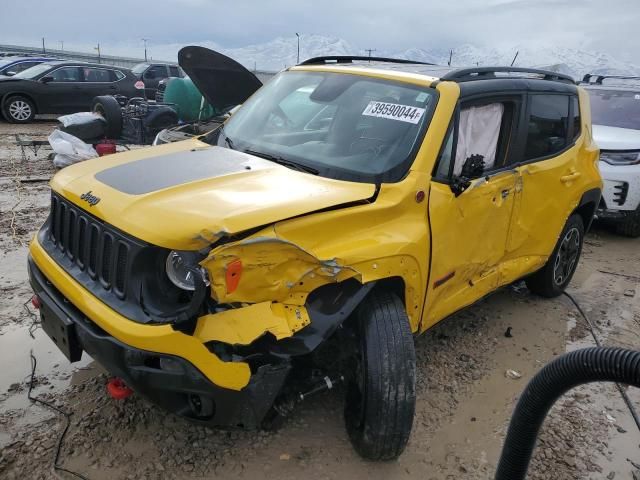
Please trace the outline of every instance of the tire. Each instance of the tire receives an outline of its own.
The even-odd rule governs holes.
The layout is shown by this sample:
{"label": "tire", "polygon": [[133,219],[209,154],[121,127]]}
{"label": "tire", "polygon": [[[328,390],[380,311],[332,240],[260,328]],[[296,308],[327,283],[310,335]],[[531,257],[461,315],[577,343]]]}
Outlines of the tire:
{"label": "tire", "polygon": [[2,112],[6,120],[10,123],[30,123],[34,119],[36,112],[35,104],[28,98],[20,95],[16,95],[8,98],[4,101],[2,108]]}
{"label": "tire", "polygon": [[569,218],[550,257],[541,269],[525,279],[525,283],[531,292],[544,297],[551,298],[561,295],[573,276],[580,258],[584,239],[584,224],[582,219],[578,214],[573,214]]}
{"label": "tire", "polygon": [[105,136],[110,139],[115,139],[119,138],[122,132],[122,112],[120,104],[116,98],[108,95],[100,96],[94,98],[92,107],[92,111],[100,114],[105,119],[106,123]]}
{"label": "tire", "polygon": [[353,374],[348,382],[345,406],[345,422],[347,431],[354,449],[365,459],[380,461],[397,459],[405,448],[411,432],[415,410],[415,350],[408,319],[401,301],[396,295],[388,292],[373,290],[359,308],[357,321],[358,347]]}
{"label": "tire", "polygon": [[634,211],[629,213],[623,220],[616,224],[616,233],[627,237],[636,238],[640,237],[640,206]]}
{"label": "tire", "polygon": [[159,131],[177,125],[179,120],[176,112],[170,107],[160,107],[150,112],[143,120],[145,126],[150,129]]}

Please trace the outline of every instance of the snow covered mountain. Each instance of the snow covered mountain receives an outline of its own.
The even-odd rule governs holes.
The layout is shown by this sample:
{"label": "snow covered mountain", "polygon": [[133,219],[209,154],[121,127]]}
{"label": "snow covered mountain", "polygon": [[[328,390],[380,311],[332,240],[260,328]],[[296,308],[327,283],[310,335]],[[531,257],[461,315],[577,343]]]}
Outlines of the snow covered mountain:
{"label": "snow covered mountain", "polygon": [[[629,74],[640,75],[640,66],[619,60],[612,55],[605,53],[561,46],[511,46],[489,47],[478,45],[463,44],[453,48],[452,66],[510,65],[518,51],[515,66],[550,68],[580,78],[586,73],[617,74]],[[191,43],[219,51],[235,59],[250,69],[277,71],[297,63],[297,38],[293,37],[280,37],[265,43],[233,48],[225,48],[211,41]],[[322,55],[368,55],[365,49],[339,38],[313,34],[302,34],[300,40],[300,60]],[[374,51],[372,55],[404,58],[445,65],[449,61],[450,49],[432,48],[423,45],[414,47],[398,52],[380,48]],[[178,50],[185,44],[166,44],[150,46],[153,58],[168,60],[176,59]],[[122,47],[112,46],[114,53],[124,54]]]}
{"label": "snow covered mountain", "polygon": [[[640,66],[622,61],[609,54],[560,46],[546,47],[515,46],[496,48],[465,44],[453,48],[452,66],[510,65],[518,51],[514,65],[528,67],[545,67],[580,78],[586,73],[617,74],[629,74],[640,75]],[[294,38],[279,38],[262,44],[230,49],[222,49],[223,52],[248,67],[269,70],[278,70],[296,63],[297,42]],[[364,49],[349,43],[342,39],[316,35],[302,35],[300,43],[300,60],[321,55],[368,55]],[[378,49],[373,55],[405,58],[444,65],[448,62],[450,53],[448,49],[415,47],[399,52]]]}

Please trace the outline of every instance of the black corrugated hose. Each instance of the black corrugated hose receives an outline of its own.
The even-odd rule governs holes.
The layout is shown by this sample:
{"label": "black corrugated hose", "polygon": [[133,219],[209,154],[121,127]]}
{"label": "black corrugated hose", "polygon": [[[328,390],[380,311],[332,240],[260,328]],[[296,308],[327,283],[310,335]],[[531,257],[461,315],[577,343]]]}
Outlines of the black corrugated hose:
{"label": "black corrugated hose", "polygon": [[541,369],[529,383],[519,400],[511,420],[496,474],[495,480],[521,480],[525,478],[532,453],[534,449],[539,430],[549,410],[558,398],[571,389],[582,384],[593,382],[611,382],[640,387],[640,351],[636,351],[619,348],[592,347],[579,350],[562,355]]}

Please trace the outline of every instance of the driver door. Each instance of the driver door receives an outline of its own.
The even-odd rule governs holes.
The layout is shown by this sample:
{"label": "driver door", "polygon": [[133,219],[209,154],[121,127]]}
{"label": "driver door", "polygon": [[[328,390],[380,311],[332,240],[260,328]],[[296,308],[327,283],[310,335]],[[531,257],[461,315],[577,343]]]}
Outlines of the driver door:
{"label": "driver door", "polygon": [[[516,170],[506,167],[521,108],[521,96],[495,98],[483,98],[479,101],[461,105],[445,142],[431,185],[429,196],[429,217],[432,239],[430,272],[422,329],[427,328],[447,316],[481,298],[497,288],[500,278],[500,265],[504,258],[514,205],[514,195],[518,176]],[[481,155],[484,162],[467,181],[462,183],[466,187],[460,192],[461,174],[470,174],[464,166],[473,155]]]}
{"label": "driver door", "polygon": [[43,78],[50,78],[50,81],[41,85],[39,89],[41,92],[39,106],[39,113],[71,113],[81,111],[85,108],[81,89],[84,84],[80,67],[74,66],[63,66],[48,73],[46,73]]}

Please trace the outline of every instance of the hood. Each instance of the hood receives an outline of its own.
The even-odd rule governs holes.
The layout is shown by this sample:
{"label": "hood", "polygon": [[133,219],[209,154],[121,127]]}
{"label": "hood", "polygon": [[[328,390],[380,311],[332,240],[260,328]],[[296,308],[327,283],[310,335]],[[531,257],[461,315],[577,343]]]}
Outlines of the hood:
{"label": "hood", "polygon": [[251,95],[262,86],[260,80],[252,73],[236,61],[220,53],[203,47],[193,46],[188,46],[181,49],[178,54],[178,61],[180,66],[190,78],[208,102],[219,112],[223,111],[242,103]]}
{"label": "hood", "polygon": [[197,140],[191,140],[89,160],[63,169],[52,179],[51,188],[89,212],[121,230],[150,243],[172,249],[195,250],[207,246],[225,234],[232,234],[323,209],[370,199],[375,195],[375,185],[349,182],[325,178],[293,170],[275,163],[237,151],[205,144]]}
{"label": "hood", "polygon": [[640,130],[630,129],[593,124],[593,137],[598,146],[603,150],[640,150]]}

